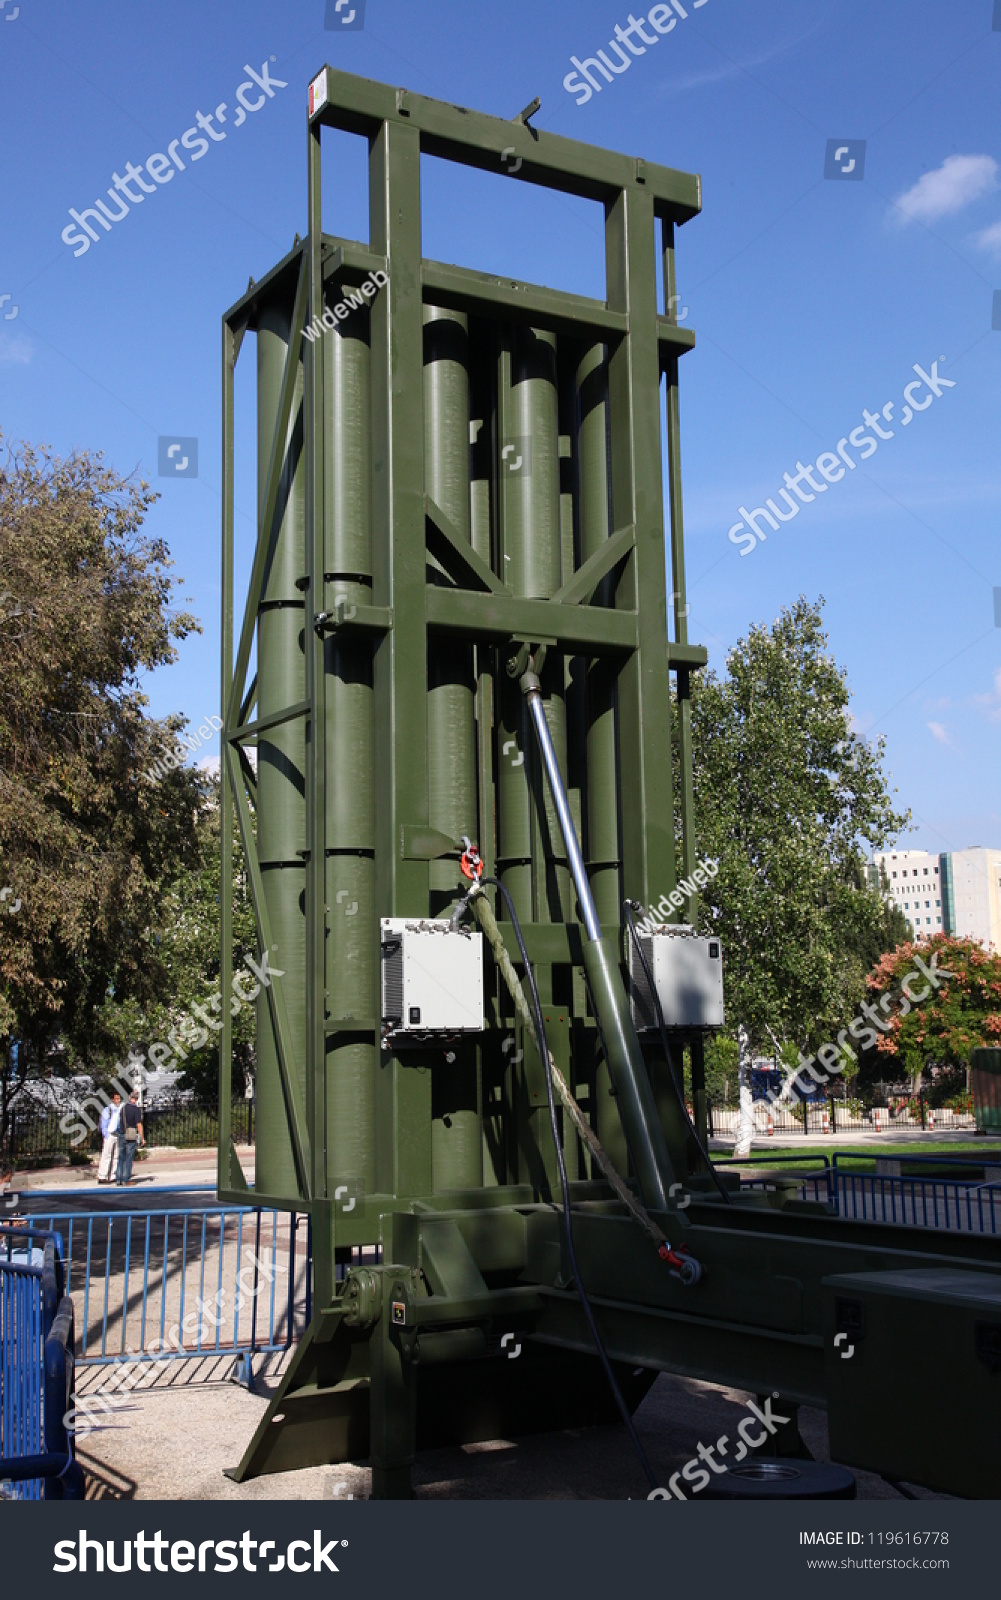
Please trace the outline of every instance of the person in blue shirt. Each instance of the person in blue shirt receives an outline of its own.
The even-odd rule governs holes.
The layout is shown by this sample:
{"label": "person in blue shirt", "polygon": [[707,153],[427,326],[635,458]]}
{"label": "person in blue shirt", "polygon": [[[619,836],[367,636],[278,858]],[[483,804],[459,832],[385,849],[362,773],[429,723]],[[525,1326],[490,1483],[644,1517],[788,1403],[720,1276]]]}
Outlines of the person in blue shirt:
{"label": "person in blue shirt", "polygon": [[100,1128],[103,1142],[98,1174],[98,1183],[110,1183],[114,1181],[118,1158],[118,1130],[121,1113],[121,1095],[115,1090],[111,1103],[105,1106],[101,1113]]}

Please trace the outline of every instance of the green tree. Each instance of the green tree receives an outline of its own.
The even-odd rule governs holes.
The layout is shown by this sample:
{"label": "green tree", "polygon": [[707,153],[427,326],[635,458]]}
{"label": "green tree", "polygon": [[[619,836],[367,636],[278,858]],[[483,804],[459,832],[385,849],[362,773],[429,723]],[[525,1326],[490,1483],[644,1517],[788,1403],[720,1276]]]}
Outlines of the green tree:
{"label": "green tree", "polygon": [[729,1020],[747,1025],[753,1048],[772,1051],[772,1032],[784,1045],[815,1045],[832,1037],[862,996],[873,958],[897,940],[896,911],[868,884],[866,849],[882,849],[908,822],[908,814],[894,809],[882,769],[884,742],[868,743],[851,726],[847,677],[828,652],[821,616],[823,599],[813,605],[802,597],[768,628],[756,625],[728,655],[725,675],[692,674],[692,710],[696,835],[700,854],[719,860],[719,871],[703,898],[703,924],[723,940],[725,999]]}
{"label": "green tree", "polygon": [[[155,1003],[143,1006],[133,1001],[126,1008],[108,1001],[106,1027],[115,1030],[117,1056],[122,1057],[133,1047],[144,1053],[152,1042],[166,1040],[195,1005],[204,1006],[219,986],[220,958],[219,934],[220,872],[218,778],[205,779],[205,798],[197,815],[194,859],[182,869],[166,888],[149,928],[143,932],[150,964],[155,964],[161,976],[161,994]],[[238,968],[242,957],[257,951],[254,915],[246,879],[242,842],[238,830],[234,830],[234,902],[233,906],[234,966]],[[183,1069],[177,1087],[193,1091],[202,1103],[215,1103],[218,1091],[219,1050],[215,1034],[204,1045],[174,1058]],[[242,1093],[255,1067],[255,1006],[245,1003],[232,1018],[234,1093]]]}
{"label": "green tree", "polygon": [[13,1103],[31,1073],[66,1072],[101,1061],[110,1042],[101,1028],[109,995],[121,1003],[156,996],[164,974],[148,961],[143,932],[154,918],[165,880],[194,855],[199,786],[195,774],[177,770],[156,787],[142,781],[142,773],[169,752],[183,718],[150,719],[141,676],[176,659],[174,643],[199,627],[193,616],[170,609],[174,585],[167,545],[140,532],[153,496],[147,484],[121,478],[96,455],[83,453],[66,460],[27,446],[6,452],[0,477],[0,851],[4,877],[20,902],[17,914],[0,915],[0,1137],[5,1135]]}

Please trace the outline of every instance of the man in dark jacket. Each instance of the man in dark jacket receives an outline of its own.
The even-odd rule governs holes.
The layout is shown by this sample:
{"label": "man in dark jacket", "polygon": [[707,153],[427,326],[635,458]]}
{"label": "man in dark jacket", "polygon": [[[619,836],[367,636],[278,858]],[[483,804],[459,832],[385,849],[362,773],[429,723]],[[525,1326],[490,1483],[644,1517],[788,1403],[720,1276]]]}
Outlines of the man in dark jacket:
{"label": "man in dark jacket", "polygon": [[137,1147],[141,1147],[144,1142],[143,1128],[140,1110],[137,1103],[137,1092],[133,1089],[120,1115],[118,1131],[118,1147],[119,1151],[117,1185],[127,1185],[131,1179],[132,1167]]}

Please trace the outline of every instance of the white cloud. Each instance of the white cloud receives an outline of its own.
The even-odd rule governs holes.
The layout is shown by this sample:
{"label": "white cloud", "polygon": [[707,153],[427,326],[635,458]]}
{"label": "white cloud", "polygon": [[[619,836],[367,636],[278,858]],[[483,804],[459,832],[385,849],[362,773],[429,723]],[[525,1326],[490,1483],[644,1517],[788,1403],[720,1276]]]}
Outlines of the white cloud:
{"label": "white cloud", "polygon": [[928,721],[927,726],[933,737],[940,743],[949,748],[952,748],[951,743],[944,725],[935,721]]}
{"label": "white cloud", "polygon": [[8,365],[29,364],[32,357],[32,348],[28,339],[24,337],[19,337],[5,331],[0,331],[0,366]]}
{"label": "white cloud", "polygon": [[998,162],[988,155],[955,155],[947,158],[940,167],[924,174],[913,186],[896,199],[897,217],[902,221],[909,219],[928,223],[958,212],[982,196],[998,188]]}
{"label": "white cloud", "polygon": [[981,248],[1001,258],[1001,222],[997,222],[973,236],[973,242]]}

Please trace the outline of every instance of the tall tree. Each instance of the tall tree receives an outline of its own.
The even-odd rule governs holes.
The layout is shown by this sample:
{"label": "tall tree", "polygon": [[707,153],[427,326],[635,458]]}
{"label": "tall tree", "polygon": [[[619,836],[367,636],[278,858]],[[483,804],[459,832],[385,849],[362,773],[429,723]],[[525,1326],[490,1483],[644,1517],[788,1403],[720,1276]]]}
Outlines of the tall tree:
{"label": "tall tree", "polygon": [[[141,676],[176,659],[174,643],[199,627],[194,617],[169,607],[174,587],[167,544],[140,532],[154,498],[147,484],[120,477],[97,455],[81,453],[66,460],[28,446],[5,452],[0,478],[0,859],[20,906],[16,915],[0,915],[0,1136],[28,1070],[90,1063],[104,1051],[100,1014],[110,994],[121,1000],[155,993],[163,975],[147,962],[142,933],[153,919],[163,883],[194,851],[199,789],[195,774],[176,770],[154,787],[141,774],[170,751],[183,718],[152,720]],[[63,1043],[54,1057],[49,1046],[57,1034]]]}
{"label": "tall tree", "polygon": [[[204,1007],[219,990],[220,951],[219,918],[221,880],[219,838],[219,780],[203,775],[204,799],[197,816],[194,854],[164,889],[150,924],[142,933],[146,965],[158,974],[158,994],[155,999],[120,1001],[116,995],[106,1002],[100,1019],[116,1059],[124,1060],[130,1050],[145,1055],[151,1045],[175,1035],[170,1051],[180,1090],[192,1090],[201,1102],[214,1102],[218,1092],[218,1034],[203,1024],[198,1031],[206,1038],[197,1046],[177,1038],[193,1007]],[[244,957],[257,954],[256,926],[246,877],[242,839],[235,829],[233,853],[233,930],[234,970],[238,970]],[[253,1004],[234,1005],[231,997],[234,1093],[242,1093],[255,1070],[256,1014]],[[146,1070],[157,1071],[155,1061]]]}
{"label": "tall tree", "polygon": [[731,1025],[746,1024],[754,1049],[771,1049],[771,1031],[783,1042],[816,1044],[830,1038],[861,997],[873,957],[898,941],[893,910],[867,882],[865,847],[881,849],[907,824],[909,814],[895,810],[882,769],[884,741],[867,742],[852,729],[846,675],[829,654],[821,617],[823,599],[811,604],[803,596],[768,628],[756,625],[729,653],[723,678],[712,672],[692,675],[692,710],[696,831],[700,854],[719,860],[719,871],[705,897],[704,922],[723,940],[725,997]]}

